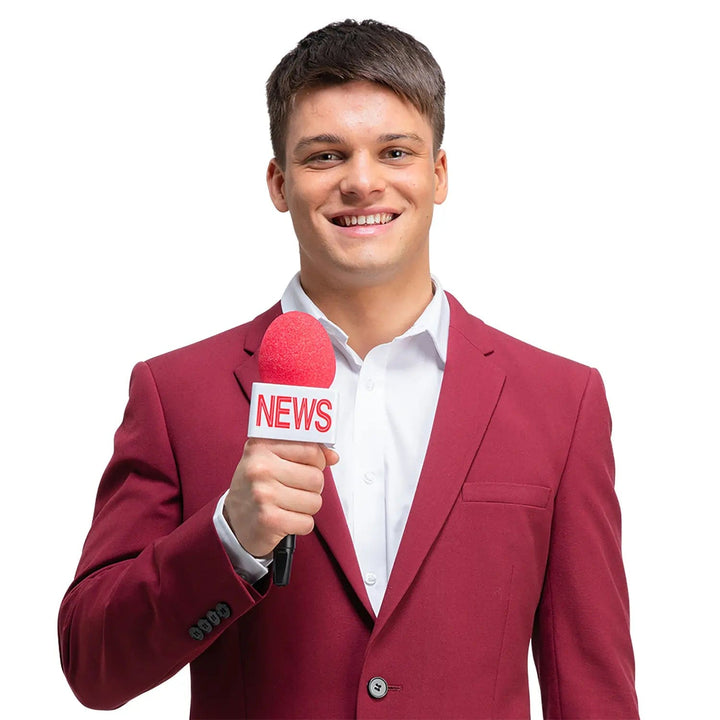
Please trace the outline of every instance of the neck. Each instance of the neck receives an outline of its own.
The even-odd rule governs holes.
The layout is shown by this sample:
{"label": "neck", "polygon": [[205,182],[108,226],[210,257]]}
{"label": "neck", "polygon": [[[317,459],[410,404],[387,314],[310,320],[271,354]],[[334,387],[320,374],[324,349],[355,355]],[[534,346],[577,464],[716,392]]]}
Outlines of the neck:
{"label": "neck", "polygon": [[348,345],[363,359],[373,347],[389,342],[409,329],[421,315],[432,299],[434,290],[429,274],[424,278],[411,285],[405,285],[401,288],[385,285],[370,287],[353,287],[340,290],[309,286],[301,275],[301,282],[306,293],[327,318],[343,330],[348,336]]}

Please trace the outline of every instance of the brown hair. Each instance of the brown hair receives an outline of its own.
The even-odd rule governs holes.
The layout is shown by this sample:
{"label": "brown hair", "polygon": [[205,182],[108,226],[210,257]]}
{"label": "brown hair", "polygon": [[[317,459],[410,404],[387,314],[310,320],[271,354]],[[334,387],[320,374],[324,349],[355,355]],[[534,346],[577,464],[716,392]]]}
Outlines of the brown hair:
{"label": "brown hair", "polygon": [[371,20],[358,21],[348,20],[330,24],[307,35],[296,47],[281,60],[268,79],[266,87],[272,147],[276,159],[282,167],[285,163],[285,144],[288,121],[296,95],[303,89],[340,84],[356,80],[365,80],[388,87],[411,104],[428,119],[433,129],[433,142],[435,153],[441,146],[444,130],[444,107],[445,85],[441,70],[428,48],[410,35],[390,26]]}

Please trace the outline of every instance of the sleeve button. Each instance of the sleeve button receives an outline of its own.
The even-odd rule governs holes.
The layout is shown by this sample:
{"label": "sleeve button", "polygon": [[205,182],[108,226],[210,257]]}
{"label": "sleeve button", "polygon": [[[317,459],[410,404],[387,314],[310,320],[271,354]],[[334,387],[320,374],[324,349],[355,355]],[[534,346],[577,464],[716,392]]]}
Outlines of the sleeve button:
{"label": "sleeve button", "polygon": [[205,635],[203,631],[197,626],[194,625],[189,628],[189,634],[192,639],[199,641],[203,639]]}
{"label": "sleeve button", "polygon": [[230,607],[227,603],[221,602],[216,605],[215,610],[221,619],[226,619],[230,617],[231,613]]}

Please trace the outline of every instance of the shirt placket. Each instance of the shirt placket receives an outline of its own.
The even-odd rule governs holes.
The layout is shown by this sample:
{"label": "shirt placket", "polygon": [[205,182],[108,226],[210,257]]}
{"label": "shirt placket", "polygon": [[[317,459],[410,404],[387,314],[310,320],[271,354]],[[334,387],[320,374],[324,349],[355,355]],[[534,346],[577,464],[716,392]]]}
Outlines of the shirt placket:
{"label": "shirt placket", "polygon": [[385,399],[385,381],[389,346],[380,346],[375,348],[366,356],[359,373],[355,407],[355,455],[356,459],[354,484],[354,544],[359,550],[358,559],[370,601],[377,613],[379,609],[387,583],[388,570],[387,561],[385,484],[384,469],[385,464],[384,441],[387,431]]}

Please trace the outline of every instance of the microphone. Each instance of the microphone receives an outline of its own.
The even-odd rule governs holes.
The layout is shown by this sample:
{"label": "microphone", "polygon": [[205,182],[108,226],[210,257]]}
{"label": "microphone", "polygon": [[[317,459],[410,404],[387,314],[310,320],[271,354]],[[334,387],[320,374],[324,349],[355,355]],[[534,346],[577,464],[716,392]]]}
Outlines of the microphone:
{"label": "microphone", "polygon": [[[334,444],[336,436],[335,422],[337,405],[337,392],[329,389],[335,376],[336,362],[330,338],[318,320],[305,312],[291,311],[276,317],[269,326],[261,342],[258,354],[260,382],[253,383],[249,419],[248,436],[253,437]],[[289,582],[296,536],[288,535],[273,550],[273,583],[285,587]]]}

